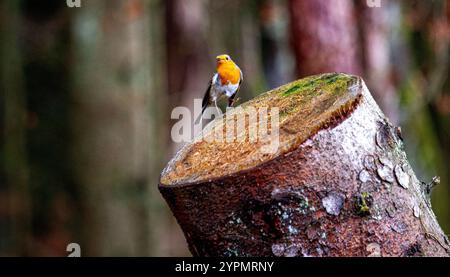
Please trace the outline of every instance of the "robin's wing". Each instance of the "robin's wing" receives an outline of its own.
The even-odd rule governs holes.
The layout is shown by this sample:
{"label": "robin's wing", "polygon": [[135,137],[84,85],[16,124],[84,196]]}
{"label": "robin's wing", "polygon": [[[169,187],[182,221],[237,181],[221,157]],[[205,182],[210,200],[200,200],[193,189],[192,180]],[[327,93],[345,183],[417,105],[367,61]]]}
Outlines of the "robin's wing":
{"label": "robin's wing", "polygon": [[228,107],[232,107],[234,103],[234,100],[240,89],[241,85],[243,81],[243,74],[241,69],[239,69],[240,71],[240,79],[237,90],[236,91],[228,100]]}

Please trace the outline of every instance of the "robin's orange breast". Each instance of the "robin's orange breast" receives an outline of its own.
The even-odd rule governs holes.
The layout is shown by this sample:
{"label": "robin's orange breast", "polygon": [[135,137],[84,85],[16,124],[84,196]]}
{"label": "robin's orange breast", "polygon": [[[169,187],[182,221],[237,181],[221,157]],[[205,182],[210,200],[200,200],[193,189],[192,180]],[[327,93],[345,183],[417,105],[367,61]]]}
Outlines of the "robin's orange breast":
{"label": "robin's orange breast", "polygon": [[217,67],[217,71],[219,75],[221,82],[222,85],[225,85],[229,83],[229,82],[234,85],[234,84],[238,84],[240,82],[241,74],[240,69],[232,62],[229,63],[221,64]]}

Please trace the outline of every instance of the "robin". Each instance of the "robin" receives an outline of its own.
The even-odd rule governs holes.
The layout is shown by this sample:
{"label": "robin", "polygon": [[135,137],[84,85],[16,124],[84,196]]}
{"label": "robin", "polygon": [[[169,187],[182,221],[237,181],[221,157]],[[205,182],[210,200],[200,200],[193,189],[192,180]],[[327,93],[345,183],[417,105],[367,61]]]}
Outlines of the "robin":
{"label": "robin", "polygon": [[216,67],[217,71],[212,78],[206,91],[202,103],[202,110],[201,114],[199,118],[202,116],[206,108],[214,102],[216,108],[219,112],[217,105],[217,101],[224,96],[228,98],[228,103],[227,107],[232,107],[241,84],[243,80],[243,75],[241,70],[234,62],[229,55],[220,55],[216,57]]}

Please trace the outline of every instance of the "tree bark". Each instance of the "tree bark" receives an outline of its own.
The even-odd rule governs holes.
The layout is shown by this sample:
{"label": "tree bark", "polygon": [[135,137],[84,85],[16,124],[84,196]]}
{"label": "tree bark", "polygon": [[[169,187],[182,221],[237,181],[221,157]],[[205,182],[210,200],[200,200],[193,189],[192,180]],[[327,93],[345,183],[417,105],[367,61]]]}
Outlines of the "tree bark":
{"label": "tree bark", "polygon": [[139,256],[152,254],[149,250],[154,244],[152,231],[158,228],[150,228],[150,221],[155,214],[150,214],[148,206],[153,197],[148,185],[152,175],[151,169],[160,157],[155,153],[151,154],[149,149],[158,149],[157,123],[154,116],[159,110],[152,107],[160,100],[154,93],[156,81],[151,68],[159,58],[150,46],[152,42],[150,19],[147,12],[149,2],[141,0],[125,1],[115,1],[85,3],[74,18],[74,53],[76,60],[74,73],[75,87],[72,110],[74,141],[72,149],[76,182],[82,193],[84,219],[82,249],[82,256],[109,256],[120,255]]}
{"label": "tree bark", "polygon": [[30,245],[32,216],[29,174],[29,163],[27,156],[26,136],[27,128],[26,116],[27,112],[26,93],[23,84],[24,78],[22,56],[19,50],[20,42],[20,25],[19,6],[17,2],[9,0],[0,3],[0,58],[2,62],[0,66],[0,183],[0,234],[0,256],[17,255],[27,255],[30,251]]}
{"label": "tree bark", "polygon": [[[362,80],[358,77],[342,74],[324,74],[303,79],[276,89],[244,104],[242,110],[228,112],[222,120],[234,120],[234,114],[245,113],[252,107],[280,108],[279,149],[272,154],[262,154],[260,143],[240,142],[221,143],[198,140],[185,146],[169,163],[162,173],[159,188],[183,230],[193,256],[448,256],[450,251],[447,238],[437,223],[424,188],[416,177],[404,152],[401,134],[382,113]],[[223,121],[215,119],[204,135],[207,139]]]}
{"label": "tree bark", "polygon": [[202,77],[208,72],[208,68],[204,66],[208,58],[206,54],[207,50],[205,46],[206,33],[206,29],[201,15],[205,14],[205,3],[202,1],[194,1],[188,2],[180,0],[170,0],[165,2],[166,16],[165,15],[166,25],[167,71],[167,88],[169,95],[173,107],[169,107],[169,109],[181,104],[187,106],[193,98],[197,98],[202,97],[200,92],[204,92],[206,88],[208,79],[202,81]]}
{"label": "tree bark", "polygon": [[342,72],[354,74],[361,74],[361,60],[358,52],[359,46],[357,38],[357,23],[354,14],[354,5],[352,1],[335,1],[331,4],[326,0],[307,1],[299,0],[290,0],[289,3],[291,34],[291,39],[296,61],[298,77],[302,77],[323,72]]}
{"label": "tree bark", "polygon": [[389,14],[395,5],[399,5],[399,2],[388,2],[384,8],[370,8],[365,1],[355,1],[355,4],[358,17],[358,24],[362,47],[363,70],[366,74],[366,79],[377,102],[383,111],[395,125],[399,120],[399,102],[393,82],[391,63],[391,54],[389,36],[392,32],[392,24],[389,20]]}

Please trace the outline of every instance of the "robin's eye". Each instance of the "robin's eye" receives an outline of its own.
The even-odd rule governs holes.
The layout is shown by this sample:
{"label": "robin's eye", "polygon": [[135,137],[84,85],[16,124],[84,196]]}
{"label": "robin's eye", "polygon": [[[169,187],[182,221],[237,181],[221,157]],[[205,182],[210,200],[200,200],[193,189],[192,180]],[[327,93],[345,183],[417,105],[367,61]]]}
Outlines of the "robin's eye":
{"label": "robin's eye", "polygon": [[229,57],[224,58],[228,61],[229,59]]}

